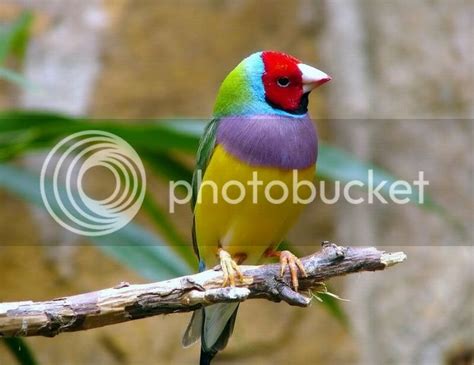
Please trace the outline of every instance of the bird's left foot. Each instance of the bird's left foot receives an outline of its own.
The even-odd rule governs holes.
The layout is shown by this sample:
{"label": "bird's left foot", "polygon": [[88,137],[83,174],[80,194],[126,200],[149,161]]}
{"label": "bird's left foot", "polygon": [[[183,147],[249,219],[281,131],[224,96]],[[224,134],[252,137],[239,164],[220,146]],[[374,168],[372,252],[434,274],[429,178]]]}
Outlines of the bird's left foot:
{"label": "bird's left foot", "polygon": [[271,257],[279,257],[281,269],[280,272],[280,276],[283,277],[288,266],[290,274],[293,287],[295,291],[298,291],[299,284],[298,279],[298,271],[300,271],[302,277],[307,277],[307,274],[303,265],[300,259],[291,252],[286,250],[282,251],[276,251],[270,250],[266,252],[266,256]]}
{"label": "bird's left foot", "polygon": [[301,273],[302,277],[307,277],[307,274],[302,263],[299,258],[289,251],[285,250],[279,253],[280,262],[281,268],[280,272],[280,276],[283,277],[286,269],[288,266],[290,273],[293,287],[295,291],[298,291],[299,284],[298,279],[298,269]]}
{"label": "bird's left foot", "polygon": [[237,263],[233,260],[231,255],[226,251],[220,248],[219,247],[218,253],[220,262],[220,266],[223,272],[224,279],[223,280],[222,287],[229,286],[235,286],[235,281],[236,275],[240,281],[244,283],[244,278],[242,273]]}

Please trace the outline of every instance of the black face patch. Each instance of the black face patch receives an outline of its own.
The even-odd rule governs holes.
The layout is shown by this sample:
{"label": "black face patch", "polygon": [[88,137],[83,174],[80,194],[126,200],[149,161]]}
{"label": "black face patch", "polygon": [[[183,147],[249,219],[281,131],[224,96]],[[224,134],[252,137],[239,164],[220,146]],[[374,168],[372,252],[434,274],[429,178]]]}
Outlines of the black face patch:
{"label": "black face patch", "polygon": [[308,110],[309,96],[309,92],[302,94],[298,107],[296,109],[290,110],[284,109],[270,101],[267,97],[266,101],[272,108],[282,110],[288,113],[296,115],[302,115],[306,114]]}

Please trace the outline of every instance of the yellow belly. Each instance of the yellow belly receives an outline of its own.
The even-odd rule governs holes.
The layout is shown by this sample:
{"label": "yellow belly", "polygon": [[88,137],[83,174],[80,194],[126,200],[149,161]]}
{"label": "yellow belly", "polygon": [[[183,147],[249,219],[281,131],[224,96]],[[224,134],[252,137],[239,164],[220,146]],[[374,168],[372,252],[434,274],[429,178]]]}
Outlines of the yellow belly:
{"label": "yellow belly", "polygon": [[[295,186],[293,170],[282,170],[277,168],[257,167],[250,166],[240,161],[225,151],[222,147],[218,145],[207,168],[201,184],[195,209],[196,236],[199,248],[200,255],[208,267],[218,264],[217,250],[220,246],[234,256],[243,254],[247,256],[245,264],[257,264],[267,249],[280,243],[305,205],[292,200]],[[297,171],[297,181],[312,181],[316,167],[312,166],[306,169]],[[302,199],[307,199],[311,193],[309,187],[299,186],[297,195]],[[253,181],[254,173],[264,185],[249,185],[249,181]],[[283,192],[284,188],[280,185],[287,186],[288,198],[284,199]],[[269,201],[268,196],[274,201]],[[271,188],[267,185],[271,182]]]}

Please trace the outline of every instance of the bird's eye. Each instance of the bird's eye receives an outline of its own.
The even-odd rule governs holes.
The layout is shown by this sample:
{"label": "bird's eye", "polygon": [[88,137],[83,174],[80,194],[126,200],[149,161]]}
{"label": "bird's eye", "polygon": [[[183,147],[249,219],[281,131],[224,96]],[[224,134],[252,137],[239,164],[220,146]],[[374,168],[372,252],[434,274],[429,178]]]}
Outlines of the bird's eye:
{"label": "bird's eye", "polygon": [[282,87],[286,87],[289,86],[290,82],[289,78],[285,77],[280,77],[277,81],[278,86]]}

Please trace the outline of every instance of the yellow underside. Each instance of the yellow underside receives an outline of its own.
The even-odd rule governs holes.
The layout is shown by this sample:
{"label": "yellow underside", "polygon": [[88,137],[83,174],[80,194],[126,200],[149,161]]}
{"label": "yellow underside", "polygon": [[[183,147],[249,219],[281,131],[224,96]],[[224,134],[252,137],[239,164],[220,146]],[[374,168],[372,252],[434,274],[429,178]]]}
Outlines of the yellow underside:
{"label": "yellow underside", "polygon": [[[233,256],[240,254],[248,255],[245,264],[257,264],[261,259],[263,254],[267,249],[280,243],[304,207],[304,204],[293,203],[293,171],[262,167],[252,167],[240,161],[225,151],[222,147],[218,145],[207,168],[201,184],[195,209],[196,236],[201,257],[208,267],[218,264],[217,251],[219,245]],[[279,181],[288,187],[288,199],[278,204],[271,203],[265,196],[265,188],[271,181]],[[223,188],[228,182],[227,196],[232,199],[237,199],[241,194],[241,189],[233,184],[228,185],[230,180],[241,182],[245,188],[245,198],[240,203],[232,204],[223,198]],[[298,171],[298,181],[306,180],[312,182],[315,170],[314,166]],[[275,185],[269,191],[272,198],[279,200],[282,196],[282,187]],[[264,184],[255,188],[247,184],[251,180],[255,171],[259,179]],[[302,186],[297,190],[302,200],[309,197],[310,192],[309,188]],[[208,183],[215,184],[216,190]]]}

